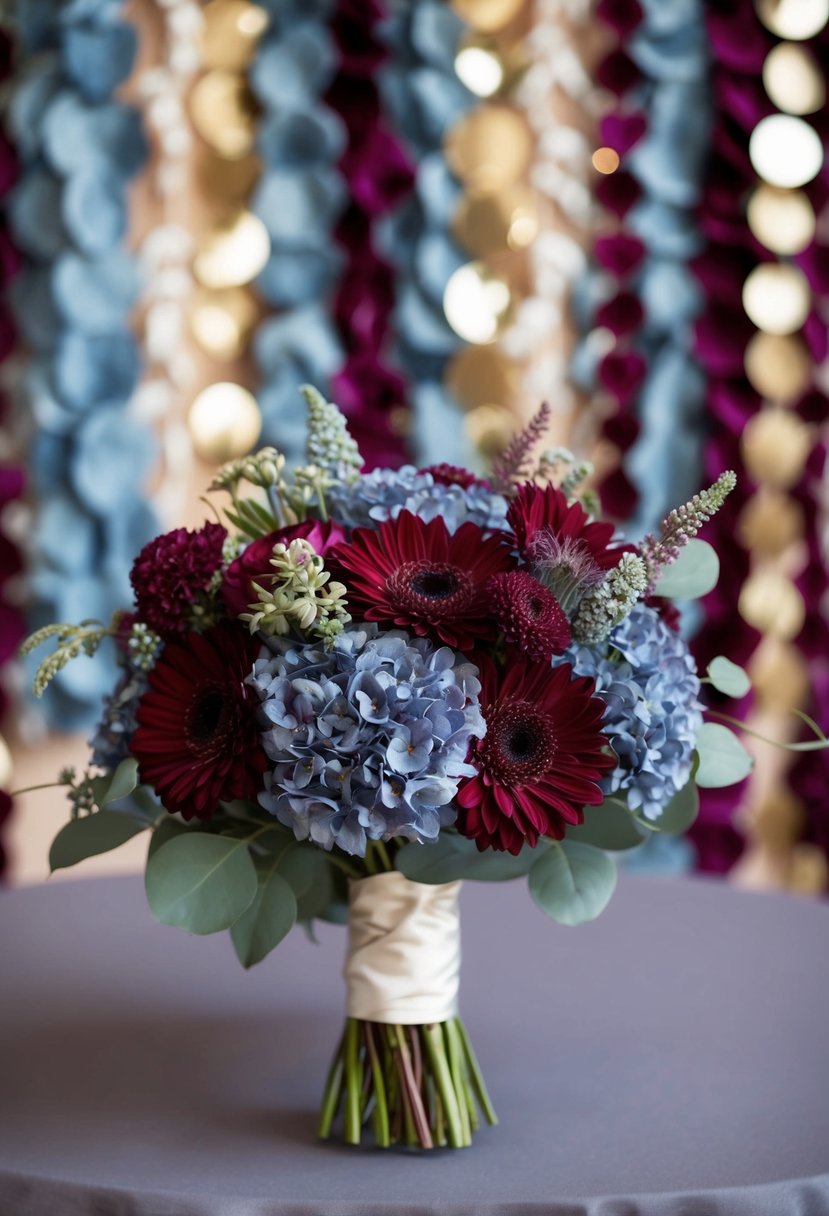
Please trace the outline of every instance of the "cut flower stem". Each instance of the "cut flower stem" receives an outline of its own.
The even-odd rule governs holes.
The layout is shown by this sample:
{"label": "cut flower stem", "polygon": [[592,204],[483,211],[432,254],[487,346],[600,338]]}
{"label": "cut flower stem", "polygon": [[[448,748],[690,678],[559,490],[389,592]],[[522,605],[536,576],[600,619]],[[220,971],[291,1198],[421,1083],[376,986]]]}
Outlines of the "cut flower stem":
{"label": "cut flower stem", "polygon": [[326,1080],[318,1131],[322,1140],[331,1138],[336,1116],[343,1111],[343,1136],[347,1144],[360,1145],[364,1130],[370,1123],[374,1144],[385,1149],[397,1144],[424,1149],[448,1146],[455,1148],[468,1147],[483,1118],[491,1125],[498,1123],[465,1027],[459,1017],[428,1025],[394,1025],[349,1018]]}

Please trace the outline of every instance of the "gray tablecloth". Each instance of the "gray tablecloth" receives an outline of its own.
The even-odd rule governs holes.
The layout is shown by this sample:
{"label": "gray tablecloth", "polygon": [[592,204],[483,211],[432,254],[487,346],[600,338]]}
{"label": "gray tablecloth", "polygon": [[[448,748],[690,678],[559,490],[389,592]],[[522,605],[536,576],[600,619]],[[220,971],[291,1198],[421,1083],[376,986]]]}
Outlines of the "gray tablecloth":
{"label": "gray tablecloth", "polygon": [[319,1144],[313,1131],[323,1078],[342,1018],[342,931],[322,925],[318,947],[296,931],[263,965],[243,974],[225,936],[197,940],[152,922],[139,879],[112,879],[50,885],[0,895],[0,1216],[422,1216],[434,1212],[454,1216],[827,1216],[829,1210],[829,907],[785,897],[740,894],[711,882],[627,878],[601,919],[577,930],[557,927],[532,906],[523,884],[468,886],[463,895],[463,1008],[502,1120],[466,1151],[416,1155]]}

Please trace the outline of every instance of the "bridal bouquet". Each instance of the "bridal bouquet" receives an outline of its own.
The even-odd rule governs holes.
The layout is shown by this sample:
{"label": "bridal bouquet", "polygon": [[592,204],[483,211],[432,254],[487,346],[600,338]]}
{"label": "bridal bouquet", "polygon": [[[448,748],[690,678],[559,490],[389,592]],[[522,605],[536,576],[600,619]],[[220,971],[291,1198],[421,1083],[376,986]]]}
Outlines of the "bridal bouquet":
{"label": "bridal bouquet", "polygon": [[[298,922],[312,934],[314,918],[348,923],[347,1019],[325,1088],[319,1133],[327,1138],[341,1113],[344,1139],[357,1144],[369,1123],[377,1145],[466,1146],[481,1116],[496,1121],[457,1003],[459,964],[458,894],[461,881],[527,878],[532,900],[553,919],[570,926],[600,914],[615,887],[613,852],[637,847],[652,833],[685,831],[697,813],[696,785],[729,784],[749,771],[749,756],[725,725],[703,722],[699,678],[671,600],[706,593],[717,578],[717,556],[695,535],[735,484],[730,472],[681,508],[638,547],[622,542],[582,488],[588,471],[563,450],[534,454],[549,418],[545,407],[499,458],[488,481],[449,465],[361,473],[362,461],[338,410],[309,387],[307,465],[291,470],[272,447],[223,467],[210,488],[229,496],[222,520],[161,535],[140,551],[131,573],[135,604],[108,623],[52,624],[31,636],[26,651],[52,638],[57,645],[35,674],[38,694],[72,657],[93,654],[106,637],[116,646],[122,673],[93,736],[90,771],[62,773],[73,813],[51,848],[53,870],[117,846],[141,831],[150,832],[145,891],[156,918],[199,935],[227,929],[245,968],[262,960]],[[730,694],[748,687],[743,670],[720,657],[703,678]]]}

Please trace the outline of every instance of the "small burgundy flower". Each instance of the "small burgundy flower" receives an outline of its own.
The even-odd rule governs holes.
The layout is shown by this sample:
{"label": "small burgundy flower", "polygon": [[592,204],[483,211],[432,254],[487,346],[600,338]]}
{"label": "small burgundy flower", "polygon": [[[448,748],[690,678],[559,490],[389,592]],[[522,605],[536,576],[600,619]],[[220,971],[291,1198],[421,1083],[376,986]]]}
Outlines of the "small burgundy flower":
{"label": "small burgundy flower", "polygon": [[645,255],[646,247],[641,239],[631,234],[620,232],[597,238],[594,247],[596,258],[602,267],[618,278],[624,278],[639,267]]}
{"label": "small burgundy flower", "polygon": [[221,596],[229,615],[234,617],[246,612],[257,597],[251,583],[260,582],[273,572],[269,562],[274,545],[281,543],[288,544],[295,539],[305,539],[321,557],[335,545],[346,539],[345,530],[335,521],[322,522],[310,519],[303,522],[285,527],[253,541],[244,550],[226,569],[222,583]]}
{"label": "small burgundy flower", "polygon": [[644,14],[640,0],[598,0],[596,15],[601,21],[610,26],[620,35],[625,35],[629,34],[642,22]]}
{"label": "small burgundy flower", "polygon": [[419,470],[420,473],[430,473],[436,485],[457,485],[465,489],[475,486],[490,490],[491,486],[489,482],[476,476],[465,468],[445,463],[429,466]]}
{"label": "small burgundy flower", "polygon": [[498,537],[486,537],[481,529],[469,520],[451,535],[440,516],[427,523],[404,509],[396,519],[383,522],[377,530],[357,528],[348,542],[332,550],[332,560],[342,568],[336,573],[346,584],[349,609],[354,617],[401,626],[421,636],[432,636],[460,650],[471,649],[478,640],[495,638],[496,630],[486,586],[494,575],[513,568],[516,563]]}
{"label": "small burgundy flower", "polygon": [[519,570],[496,575],[490,582],[489,587],[495,616],[507,642],[517,647],[528,657],[548,662],[553,654],[562,654],[573,638],[567,617],[552,592],[526,571]]}
{"label": "small burgundy flower", "polygon": [[638,297],[631,292],[623,291],[601,305],[598,309],[596,315],[596,325],[607,328],[617,337],[625,337],[639,329],[644,318],[644,310],[641,302]]}
{"label": "small burgundy flower", "polygon": [[629,171],[620,169],[613,173],[600,176],[595,185],[596,198],[602,207],[622,219],[641,197],[642,187]]}
{"label": "small burgundy flower", "polygon": [[638,491],[629,478],[621,464],[603,479],[599,487],[599,496],[603,511],[617,520],[624,520],[629,518],[633,513],[637,505],[639,497]]}
{"label": "small burgundy flower", "polygon": [[514,532],[519,552],[524,559],[530,561],[553,544],[559,547],[567,547],[571,552],[582,551],[586,559],[601,572],[614,568],[622,555],[630,546],[613,545],[614,527],[613,523],[592,521],[579,502],[568,503],[565,493],[551,485],[540,487],[532,483],[523,483],[519,488],[507,512],[507,519]]}
{"label": "small burgundy flower", "polygon": [[149,676],[150,687],[140,701],[131,749],[139,764],[141,780],[152,787],[168,811],[190,818],[210,819],[219,801],[255,797],[262,785],[261,776],[267,764],[257,723],[258,696],[245,684],[261,645],[240,626],[224,623],[200,634],[190,633],[168,642]]}
{"label": "small burgundy flower", "polygon": [[135,595],[136,611],[138,618],[163,637],[186,631],[192,627],[191,609],[207,591],[215,573],[221,568],[224,542],[228,534],[220,524],[209,522],[196,531],[179,528],[156,538],[145,545],[134,562],[130,576]]}
{"label": "small burgundy flower", "polygon": [[520,661],[509,664],[499,677],[491,663],[482,664],[482,704],[487,729],[485,737],[475,743],[469,760],[479,772],[461,785],[456,799],[459,806],[458,830],[475,841],[480,852],[487,848],[518,854],[525,843],[534,848],[541,836],[562,839],[568,824],[581,824],[585,805],[599,805],[604,798],[597,782],[616,762],[607,750],[601,727],[605,704],[594,695],[595,683],[587,677],[574,677],[567,663],[552,669],[541,663]]}
{"label": "small burgundy flower", "polygon": [[622,48],[618,47],[612,50],[599,64],[596,70],[596,80],[603,87],[618,96],[625,94],[642,77],[638,67]]}
{"label": "small burgundy flower", "polygon": [[613,148],[622,157],[637,144],[644,136],[647,130],[647,120],[644,114],[637,112],[629,114],[608,114],[600,120],[600,138],[603,145]]}
{"label": "small burgundy flower", "polygon": [[627,402],[636,394],[645,377],[647,365],[643,356],[636,351],[612,351],[600,361],[598,368],[598,377],[602,386],[614,395],[620,403]]}

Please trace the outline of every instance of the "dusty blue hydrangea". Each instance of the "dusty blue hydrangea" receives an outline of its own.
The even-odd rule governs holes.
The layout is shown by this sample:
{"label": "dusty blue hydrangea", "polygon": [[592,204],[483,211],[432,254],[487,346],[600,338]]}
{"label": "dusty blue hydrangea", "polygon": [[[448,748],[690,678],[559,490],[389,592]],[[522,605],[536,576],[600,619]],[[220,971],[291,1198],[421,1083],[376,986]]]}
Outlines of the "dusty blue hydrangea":
{"label": "dusty blue hydrangea", "polygon": [[269,653],[257,661],[249,681],[260,695],[263,746],[274,767],[265,775],[265,791],[259,795],[259,803],[297,835],[330,850],[335,844],[349,854],[364,856],[367,841],[400,837],[419,842],[433,841],[456,818],[453,801],[460,778],[475,771],[465,762],[471,738],[483,736],[486,728],[479,707],[480,686],[475,666],[461,661],[452,650],[399,631],[380,633],[376,626],[368,625],[339,634],[330,650],[311,643],[271,640]]}
{"label": "dusty blue hydrangea", "polygon": [[436,483],[432,474],[408,465],[397,470],[377,469],[356,479],[353,483],[336,485],[326,492],[326,502],[331,515],[349,527],[361,526],[372,527],[399,514],[404,508],[428,522],[438,516],[443,518],[450,533],[454,533],[462,524],[470,520],[485,530],[492,531],[506,527],[507,501],[481,483],[466,487]]}
{"label": "dusty blue hydrangea", "polygon": [[602,727],[619,759],[616,767],[601,783],[606,794],[621,794],[630,808],[656,821],[667,802],[689,781],[693,752],[702,717],[695,662],[683,640],[665,624],[655,610],[640,604],[602,643],[591,645],[574,644],[556,662],[570,662],[577,674],[594,678],[598,695],[608,704]]}
{"label": "dusty blue hydrangea", "polygon": [[133,734],[137,726],[136,714],[140,700],[149,687],[148,672],[127,661],[121,678],[113,694],[105,699],[102,716],[89,743],[92,749],[91,763],[107,772],[113,772],[130,753],[130,746]]}

